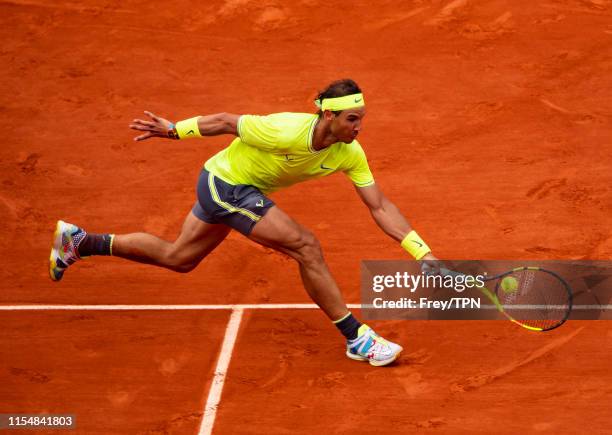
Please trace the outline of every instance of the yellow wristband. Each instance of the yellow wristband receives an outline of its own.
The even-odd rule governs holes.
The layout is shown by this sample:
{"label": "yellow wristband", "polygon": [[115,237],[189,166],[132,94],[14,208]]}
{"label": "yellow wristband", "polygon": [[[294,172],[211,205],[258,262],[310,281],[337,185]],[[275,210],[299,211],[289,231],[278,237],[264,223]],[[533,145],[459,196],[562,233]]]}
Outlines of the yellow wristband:
{"label": "yellow wristband", "polygon": [[177,122],[176,125],[176,129],[179,139],[183,139],[197,137],[202,137],[199,130],[198,123],[199,116]]}
{"label": "yellow wristband", "polygon": [[428,246],[420,237],[414,230],[411,230],[401,242],[401,246],[408,252],[417,260],[421,259],[427,254],[431,252],[430,248]]}

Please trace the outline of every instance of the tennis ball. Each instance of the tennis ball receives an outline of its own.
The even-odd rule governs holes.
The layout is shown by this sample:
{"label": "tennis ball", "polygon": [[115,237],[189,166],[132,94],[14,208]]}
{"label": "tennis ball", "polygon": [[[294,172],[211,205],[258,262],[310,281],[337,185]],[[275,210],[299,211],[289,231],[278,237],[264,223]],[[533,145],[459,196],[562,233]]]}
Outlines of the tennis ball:
{"label": "tennis ball", "polygon": [[517,279],[511,276],[507,276],[502,279],[501,283],[501,287],[504,293],[508,294],[511,293],[516,292],[518,288],[518,283]]}

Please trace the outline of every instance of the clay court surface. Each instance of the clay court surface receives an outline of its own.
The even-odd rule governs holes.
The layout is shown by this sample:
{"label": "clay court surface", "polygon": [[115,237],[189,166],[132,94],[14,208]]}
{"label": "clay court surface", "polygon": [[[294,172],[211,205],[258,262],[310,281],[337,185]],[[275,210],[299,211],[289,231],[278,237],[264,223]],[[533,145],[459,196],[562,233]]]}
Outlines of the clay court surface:
{"label": "clay court surface", "polygon": [[[206,434],[205,413],[214,433],[577,433],[610,433],[612,328],[604,321],[571,321],[552,333],[532,334],[507,322],[373,321],[380,334],[406,347],[397,364],[381,369],[347,360],[340,336],[319,310],[293,306],[309,302],[294,262],[234,233],[192,273],[184,275],[110,258],[88,259],[70,269],[60,284],[49,281],[46,264],[55,220],[64,218],[94,232],[148,232],[173,240],[195,199],[195,182],[203,161],[229,143],[229,136],[178,142],[155,140],[135,143],[127,124],[147,109],[174,120],[221,111],[262,114],[283,111],[313,111],[312,99],[330,80],[351,76],[364,89],[369,111],[360,139],[380,188],[399,206],[441,259],[610,259],[612,255],[611,219],[612,195],[612,0],[349,2],[246,0],[194,2],[0,0],[1,61],[0,108],[5,133],[0,148],[1,304],[16,308],[0,310],[0,413],[68,413],[77,415],[77,433]],[[345,176],[337,175],[275,193],[276,204],[318,235],[332,270],[349,303],[359,304],[359,267],[361,259],[407,259],[407,254],[376,227]],[[104,309],[22,309],[39,305],[104,305]],[[219,406],[206,407],[221,381]],[[227,373],[216,370],[226,360]]]}

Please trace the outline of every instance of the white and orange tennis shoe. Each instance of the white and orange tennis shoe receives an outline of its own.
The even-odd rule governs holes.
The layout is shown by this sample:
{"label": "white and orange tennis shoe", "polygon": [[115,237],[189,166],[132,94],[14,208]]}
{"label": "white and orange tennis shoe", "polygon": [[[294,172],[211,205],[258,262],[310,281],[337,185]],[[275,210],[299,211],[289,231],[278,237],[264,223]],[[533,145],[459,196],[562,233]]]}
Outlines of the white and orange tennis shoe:
{"label": "white and orange tennis shoe", "polygon": [[374,366],[383,366],[391,363],[397,358],[403,349],[400,345],[387,341],[374,332],[368,325],[364,324],[359,327],[357,339],[347,341],[347,349],[346,354],[348,358],[360,361],[367,361]]}
{"label": "white and orange tennis shoe", "polygon": [[50,276],[53,281],[57,281],[61,280],[66,269],[72,264],[81,258],[78,252],[78,246],[86,235],[84,230],[72,224],[59,220],[56,225],[50,257],[49,264],[49,270]]}

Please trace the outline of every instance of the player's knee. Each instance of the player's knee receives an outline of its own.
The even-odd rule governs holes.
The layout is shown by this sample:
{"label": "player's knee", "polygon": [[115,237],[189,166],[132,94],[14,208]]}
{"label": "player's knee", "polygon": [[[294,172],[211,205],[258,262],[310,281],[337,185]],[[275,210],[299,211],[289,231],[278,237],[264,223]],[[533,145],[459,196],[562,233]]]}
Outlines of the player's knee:
{"label": "player's knee", "polygon": [[180,273],[187,273],[192,271],[199,264],[182,255],[178,252],[174,250],[170,250],[166,255],[165,262],[164,262],[166,267],[171,270]]}
{"label": "player's knee", "polygon": [[188,273],[195,269],[196,265],[198,264],[190,263],[179,263],[177,264],[172,266],[171,269],[176,272],[181,273]]}
{"label": "player's knee", "polygon": [[298,254],[296,259],[303,264],[317,263],[323,260],[322,250],[320,243],[314,234],[309,231],[305,230],[300,235],[300,240],[298,244],[297,254]]}

